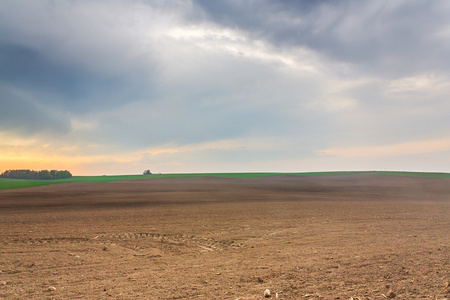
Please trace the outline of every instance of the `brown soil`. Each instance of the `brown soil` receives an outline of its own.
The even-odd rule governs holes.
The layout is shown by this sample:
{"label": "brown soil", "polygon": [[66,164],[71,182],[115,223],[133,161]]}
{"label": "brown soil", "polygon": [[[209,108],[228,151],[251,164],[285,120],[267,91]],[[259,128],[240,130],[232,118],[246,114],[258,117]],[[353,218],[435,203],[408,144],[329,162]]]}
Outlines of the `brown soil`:
{"label": "brown soil", "polygon": [[88,184],[64,184],[35,188],[0,191],[0,298],[19,299],[263,299],[265,290],[269,288],[274,299],[301,299],[383,299],[391,297],[398,299],[450,299],[450,179],[412,178],[370,174],[309,177],[295,176],[239,179],[221,178],[171,178]]}

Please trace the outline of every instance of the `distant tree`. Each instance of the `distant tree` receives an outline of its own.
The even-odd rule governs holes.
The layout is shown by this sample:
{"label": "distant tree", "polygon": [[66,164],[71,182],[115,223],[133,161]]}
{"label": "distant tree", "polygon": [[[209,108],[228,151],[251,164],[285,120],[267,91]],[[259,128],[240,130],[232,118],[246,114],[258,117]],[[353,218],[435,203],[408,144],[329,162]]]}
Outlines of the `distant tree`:
{"label": "distant tree", "polygon": [[143,173],[143,175],[148,175],[153,174],[149,171],[151,170],[145,170]]}
{"label": "distant tree", "polygon": [[45,180],[49,180],[52,179],[52,175],[51,175],[50,171],[46,170],[42,170],[38,172],[39,176],[39,179]]}
{"label": "distant tree", "polygon": [[68,170],[64,170],[62,171],[58,171],[60,178],[68,178],[72,177],[72,175]]}
{"label": "distant tree", "polygon": [[50,172],[49,172],[51,177],[53,178],[51,179],[59,179],[60,177],[60,173],[56,170],[50,170]]}
{"label": "distant tree", "polygon": [[21,169],[19,170],[8,170],[0,174],[0,177],[4,178],[19,179],[24,179],[47,180],[58,179],[69,178],[73,175],[67,170],[62,171],[52,170],[51,171],[45,170],[36,171],[27,169]]}

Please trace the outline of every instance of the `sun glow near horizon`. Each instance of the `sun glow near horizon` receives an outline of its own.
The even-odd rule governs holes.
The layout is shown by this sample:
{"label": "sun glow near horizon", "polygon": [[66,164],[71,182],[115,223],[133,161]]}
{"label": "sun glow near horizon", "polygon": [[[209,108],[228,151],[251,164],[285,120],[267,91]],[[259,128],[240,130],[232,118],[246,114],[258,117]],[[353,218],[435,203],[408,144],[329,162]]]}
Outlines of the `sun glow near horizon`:
{"label": "sun glow near horizon", "polygon": [[[156,172],[192,173],[205,172],[309,172],[320,171],[345,171],[386,170],[386,168],[377,169],[375,164],[359,164],[361,158],[374,159],[384,157],[393,159],[407,155],[422,155],[450,151],[450,140],[445,139],[422,141],[381,146],[361,146],[349,148],[332,148],[320,151],[311,159],[295,160],[289,159],[272,161],[256,164],[240,162],[236,163],[231,162],[227,167],[224,163],[216,170],[209,168],[208,161],[201,164],[195,163],[195,158],[210,153],[221,151],[232,151],[236,154],[263,149],[267,149],[268,145],[261,140],[257,140],[244,146],[242,140],[225,140],[220,142],[185,145],[179,147],[171,146],[144,149],[139,151],[131,151],[105,155],[107,154],[86,155],[77,147],[60,151],[56,150],[48,151],[49,145],[38,151],[33,151],[29,149],[23,149],[19,152],[12,149],[0,152],[0,165],[4,171],[10,169],[62,169],[71,171],[75,175],[106,175],[139,174],[145,169],[150,169]],[[426,169],[419,167],[407,169],[394,166],[391,170],[424,171],[449,172],[445,169]],[[275,147],[284,145],[281,140],[277,138],[278,144],[271,144]]]}

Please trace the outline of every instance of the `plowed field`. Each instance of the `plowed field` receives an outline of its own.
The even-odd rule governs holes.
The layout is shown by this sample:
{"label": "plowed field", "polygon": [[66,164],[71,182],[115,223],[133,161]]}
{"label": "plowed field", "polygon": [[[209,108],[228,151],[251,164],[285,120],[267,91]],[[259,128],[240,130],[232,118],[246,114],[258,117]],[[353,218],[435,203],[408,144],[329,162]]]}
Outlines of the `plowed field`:
{"label": "plowed field", "polygon": [[253,178],[169,178],[134,180],[106,183],[71,183],[32,188],[0,191],[0,298],[16,299],[263,299],[264,289],[270,289],[272,299],[354,299],[450,299],[450,179],[405,177],[374,174],[350,174],[321,176],[284,176]]}

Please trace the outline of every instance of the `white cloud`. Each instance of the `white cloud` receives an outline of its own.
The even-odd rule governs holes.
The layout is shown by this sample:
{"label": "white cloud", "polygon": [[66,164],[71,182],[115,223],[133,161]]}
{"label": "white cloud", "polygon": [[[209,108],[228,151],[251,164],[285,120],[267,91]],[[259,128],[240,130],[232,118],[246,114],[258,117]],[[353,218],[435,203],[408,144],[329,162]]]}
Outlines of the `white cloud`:
{"label": "white cloud", "polygon": [[389,81],[386,92],[390,95],[395,96],[413,97],[418,95],[421,96],[431,97],[446,94],[450,95],[450,82],[448,77],[442,74],[442,75],[435,74],[425,74],[409,77],[401,78]]}

